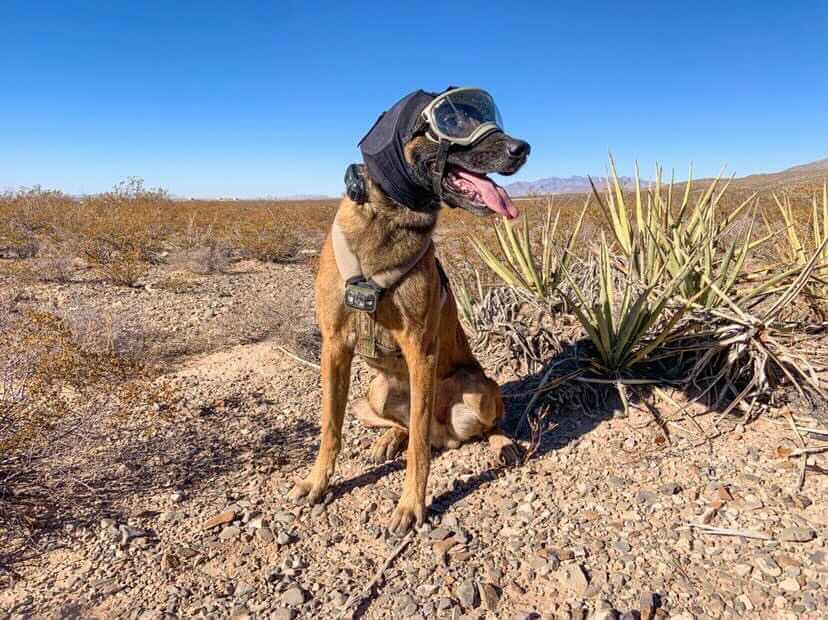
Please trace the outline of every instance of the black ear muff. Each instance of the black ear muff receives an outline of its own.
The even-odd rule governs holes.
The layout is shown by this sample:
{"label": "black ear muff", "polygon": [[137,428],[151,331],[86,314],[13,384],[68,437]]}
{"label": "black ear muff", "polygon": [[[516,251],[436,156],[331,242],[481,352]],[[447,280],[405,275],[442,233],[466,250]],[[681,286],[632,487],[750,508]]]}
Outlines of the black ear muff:
{"label": "black ear muff", "polygon": [[344,179],[347,197],[357,204],[364,204],[367,199],[367,190],[364,177],[363,166],[359,164],[352,164],[347,167]]}

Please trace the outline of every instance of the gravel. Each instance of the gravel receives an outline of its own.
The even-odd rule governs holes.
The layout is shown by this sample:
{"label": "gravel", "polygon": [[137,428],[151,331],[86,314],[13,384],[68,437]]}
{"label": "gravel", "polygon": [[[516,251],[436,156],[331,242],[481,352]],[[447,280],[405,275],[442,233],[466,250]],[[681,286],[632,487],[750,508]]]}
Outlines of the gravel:
{"label": "gravel", "polygon": [[[369,448],[377,434],[346,415],[342,448],[328,499],[322,509],[291,505],[285,496],[295,478],[307,474],[318,446],[321,397],[317,372],[281,353],[276,342],[247,338],[235,325],[284,296],[297,310],[294,321],[301,326],[310,324],[311,277],[306,265],[249,265],[245,273],[201,277],[194,293],[123,291],[92,283],[33,286],[34,303],[55,303],[66,311],[127,301],[148,330],[210,340],[207,350],[175,360],[166,379],[172,391],[163,415],[141,411],[116,422],[96,421],[102,432],[66,447],[66,461],[107,503],[98,507],[89,496],[65,508],[65,527],[56,529],[30,561],[15,567],[20,576],[0,589],[0,617],[212,618],[338,618],[346,600],[365,587],[399,543],[383,531],[403,484],[405,457],[378,467],[369,461]],[[768,414],[744,426],[738,441],[728,432],[715,435],[710,415],[695,418],[712,438],[706,442],[674,435],[667,445],[649,414],[632,407],[628,418],[614,419],[599,412],[561,408],[555,412],[556,427],[529,462],[511,469],[493,468],[485,441],[434,455],[429,482],[429,522],[391,565],[362,604],[365,617],[458,618],[600,618],[815,617],[828,606],[828,479],[809,471],[803,490],[797,490],[798,465],[774,458],[775,448],[792,440],[789,427]],[[686,527],[704,519],[713,527],[767,532],[771,541],[711,535]],[[481,361],[511,395],[531,388],[481,354]],[[372,372],[358,359],[353,368],[352,398],[364,393]],[[521,416],[523,400],[507,397],[510,419]],[[825,455],[811,455],[810,466],[828,468]],[[94,480],[83,473],[95,464],[106,474]]]}

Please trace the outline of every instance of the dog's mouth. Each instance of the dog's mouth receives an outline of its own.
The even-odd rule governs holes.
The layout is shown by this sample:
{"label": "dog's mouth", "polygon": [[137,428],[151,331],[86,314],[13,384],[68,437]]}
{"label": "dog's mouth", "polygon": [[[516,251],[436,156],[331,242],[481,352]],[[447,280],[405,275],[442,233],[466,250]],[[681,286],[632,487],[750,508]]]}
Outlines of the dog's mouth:
{"label": "dog's mouth", "polygon": [[505,189],[494,182],[484,174],[475,173],[455,165],[450,165],[443,180],[443,186],[462,200],[461,207],[481,215],[493,212],[498,214],[509,220],[515,219],[518,215],[518,211]]}

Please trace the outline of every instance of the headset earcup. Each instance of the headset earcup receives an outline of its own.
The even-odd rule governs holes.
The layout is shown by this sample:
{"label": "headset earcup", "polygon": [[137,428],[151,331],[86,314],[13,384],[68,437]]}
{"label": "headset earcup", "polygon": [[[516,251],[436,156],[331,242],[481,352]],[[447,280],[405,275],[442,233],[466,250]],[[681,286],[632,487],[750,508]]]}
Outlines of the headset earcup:
{"label": "headset earcup", "polygon": [[360,164],[352,164],[347,167],[345,177],[346,195],[354,202],[358,204],[364,204],[367,199],[367,190],[364,177],[361,168]]}

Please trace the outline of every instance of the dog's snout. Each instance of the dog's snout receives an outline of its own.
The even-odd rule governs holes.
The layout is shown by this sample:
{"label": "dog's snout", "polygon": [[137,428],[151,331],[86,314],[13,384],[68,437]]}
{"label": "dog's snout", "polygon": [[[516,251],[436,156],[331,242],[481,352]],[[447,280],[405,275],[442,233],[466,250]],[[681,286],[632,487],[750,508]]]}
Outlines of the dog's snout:
{"label": "dog's snout", "polygon": [[522,140],[510,139],[507,145],[507,149],[508,153],[511,157],[516,158],[528,156],[531,149],[530,144]]}

